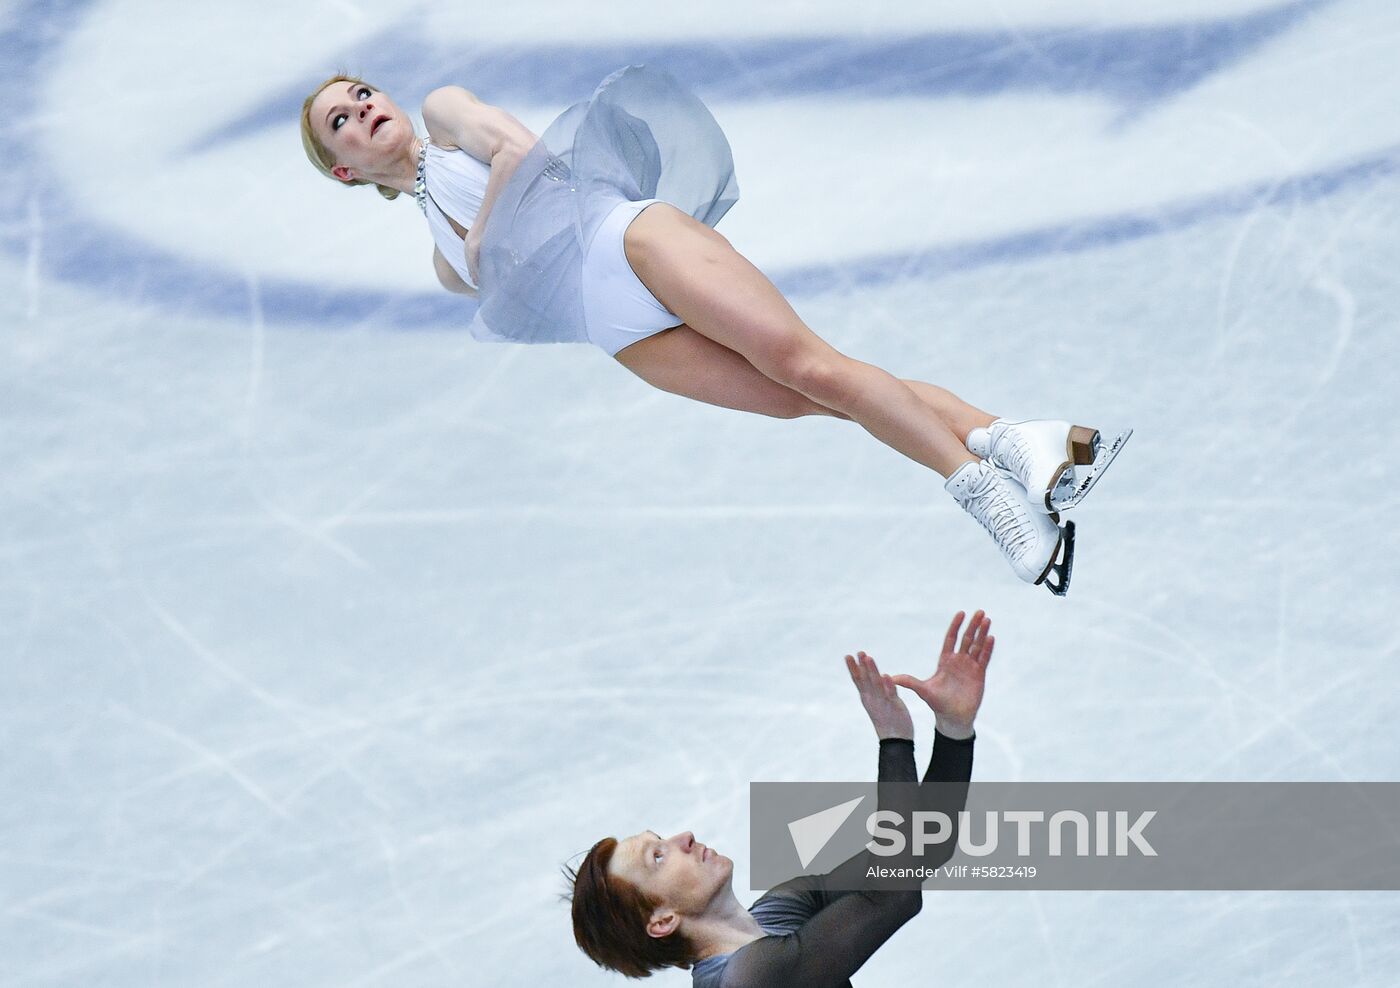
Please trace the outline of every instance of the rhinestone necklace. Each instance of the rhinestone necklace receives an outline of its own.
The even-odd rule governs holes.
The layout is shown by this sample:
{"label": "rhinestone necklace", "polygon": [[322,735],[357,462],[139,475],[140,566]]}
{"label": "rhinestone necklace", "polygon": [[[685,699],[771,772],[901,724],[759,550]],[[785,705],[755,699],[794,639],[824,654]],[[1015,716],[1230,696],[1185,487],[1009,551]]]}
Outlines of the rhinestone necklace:
{"label": "rhinestone necklace", "polygon": [[414,193],[419,209],[426,214],[426,208],[428,197],[428,193],[425,180],[425,174],[426,154],[429,143],[427,139],[423,139],[418,154],[416,170],[416,178],[414,186]]}

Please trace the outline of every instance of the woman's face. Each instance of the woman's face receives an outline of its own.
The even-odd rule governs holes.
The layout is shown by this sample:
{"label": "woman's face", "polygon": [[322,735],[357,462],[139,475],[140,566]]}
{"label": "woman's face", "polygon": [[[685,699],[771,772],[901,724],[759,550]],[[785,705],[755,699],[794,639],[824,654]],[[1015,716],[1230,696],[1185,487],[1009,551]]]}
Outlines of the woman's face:
{"label": "woman's face", "polygon": [[[718,893],[729,885],[733,870],[733,860],[696,841],[692,832],[687,832],[665,839],[650,831],[621,840],[609,862],[609,873],[630,882],[644,894],[661,903],[658,912],[693,916],[701,914]],[[663,923],[660,932],[653,931],[653,935],[665,935],[672,930]]]}
{"label": "woman's face", "polygon": [[338,82],[324,88],[313,100],[309,113],[310,122],[317,136],[336,161],[332,171],[340,180],[359,179],[371,180],[390,171],[394,162],[401,159],[414,137],[412,122],[385,94],[359,82]]}

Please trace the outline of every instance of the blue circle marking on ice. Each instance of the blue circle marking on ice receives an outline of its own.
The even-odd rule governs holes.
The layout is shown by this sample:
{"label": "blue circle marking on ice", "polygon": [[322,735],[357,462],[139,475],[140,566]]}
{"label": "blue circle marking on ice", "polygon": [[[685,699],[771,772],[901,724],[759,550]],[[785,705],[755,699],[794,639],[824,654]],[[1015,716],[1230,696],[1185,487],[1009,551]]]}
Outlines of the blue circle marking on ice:
{"label": "blue circle marking on ice", "polygon": [[[1121,123],[1231,67],[1332,0],[1303,0],[1220,20],[1134,27],[933,33],[906,36],[736,39],[714,42],[469,47],[437,45],[406,25],[383,31],[341,53],[337,60],[390,85],[410,105],[444,79],[466,79],[494,103],[564,104],[578,98],[621,63],[648,61],[664,66],[708,99],[738,102],[797,96],[849,98],[985,96],[1009,92],[1090,93],[1119,105]],[[9,179],[0,193],[1,245],[22,257],[42,237],[44,275],[176,309],[240,316],[257,304],[265,318],[330,328],[367,323],[398,328],[465,326],[472,305],[442,294],[328,288],[302,278],[261,276],[255,283],[227,267],[191,260],[73,208],[33,138],[10,144]],[[788,293],[817,291],[835,284],[878,284],[1127,241],[1282,200],[1310,200],[1400,170],[1400,146],[1390,145],[1324,169],[1224,189],[1151,209],[1094,216],[983,238],[775,271],[774,280]],[[15,105],[38,108],[45,72],[61,58],[65,38],[98,0],[30,0],[17,6],[0,46]],[[305,91],[322,77],[320,72],[258,101],[252,109],[194,138],[185,147],[212,148],[294,119]]]}

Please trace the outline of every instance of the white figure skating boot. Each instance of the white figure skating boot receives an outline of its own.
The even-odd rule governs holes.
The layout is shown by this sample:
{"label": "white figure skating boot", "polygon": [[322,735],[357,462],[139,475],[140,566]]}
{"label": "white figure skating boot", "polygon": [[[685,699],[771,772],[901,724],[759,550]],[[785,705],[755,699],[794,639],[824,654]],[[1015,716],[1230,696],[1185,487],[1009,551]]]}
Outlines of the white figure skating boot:
{"label": "white figure skating boot", "polygon": [[1063,528],[1058,523],[1058,516],[1036,510],[1016,480],[986,462],[970,462],[959,468],[945,483],[945,488],[991,535],[1019,577],[1024,581],[1038,585],[1044,583],[1055,595],[1062,596],[1068,591],[1073,560],[1075,535],[1073,522],[1067,522]]}
{"label": "white figure skating boot", "polygon": [[1062,421],[1040,420],[1013,422],[997,419],[990,427],[970,430],[966,445],[969,451],[1010,472],[1025,488],[1033,505],[1040,511],[1053,514],[1076,506],[1096,483],[1132,434],[1132,429],[1121,432],[1105,443],[1097,430]]}

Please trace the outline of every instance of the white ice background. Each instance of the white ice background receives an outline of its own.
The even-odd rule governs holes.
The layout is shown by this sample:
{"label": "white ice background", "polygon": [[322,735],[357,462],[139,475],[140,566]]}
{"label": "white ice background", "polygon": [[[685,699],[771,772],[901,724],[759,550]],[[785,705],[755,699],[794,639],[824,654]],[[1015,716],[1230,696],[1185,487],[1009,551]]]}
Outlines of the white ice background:
{"label": "white ice background", "polygon": [[[687,830],[738,860],[734,884],[746,898],[749,781],[869,778],[876,748],[839,657],[863,647],[893,671],[923,671],[953,610],[987,608],[998,637],[975,774],[993,780],[1384,780],[1400,778],[1400,640],[1396,367],[1400,282],[1400,9],[1386,0],[1271,2],[628,3],[471,5],[11,1],[0,6],[6,88],[0,272],[0,986],[338,986],[619,985],[573,947],[558,868],[603,835]],[[1010,416],[1050,416],[1138,430],[1125,455],[1082,509],[1074,588],[1063,601],[1019,583],[931,475],[843,422],[767,420],[651,391],[594,348],[476,345],[431,294],[430,245],[413,205],[332,187],[304,163],[291,111],[267,117],[266,101],[361,57],[433,78],[423,58],[461,47],[649,56],[655,45],[699,46],[711,60],[814,39],[809,58],[846,58],[845,40],[998,37],[994,65],[1044,59],[1050,85],[795,87],[781,58],[706,96],[733,143],[744,198],[720,230],[786,287],[807,322],[841,350]],[[940,894],[857,976],[856,985],[1392,984],[1400,967],[1400,893],[979,893]],[[1188,84],[1123,91],[1122,39],[1217,38],[1220,24],[1240,27]],[[1102,58],[1057,66],[1062,39],[1104,39]],[[539,129],[564,103],[544,96],[510,106]],[[428,297],[420,325],[400,306]]]}

